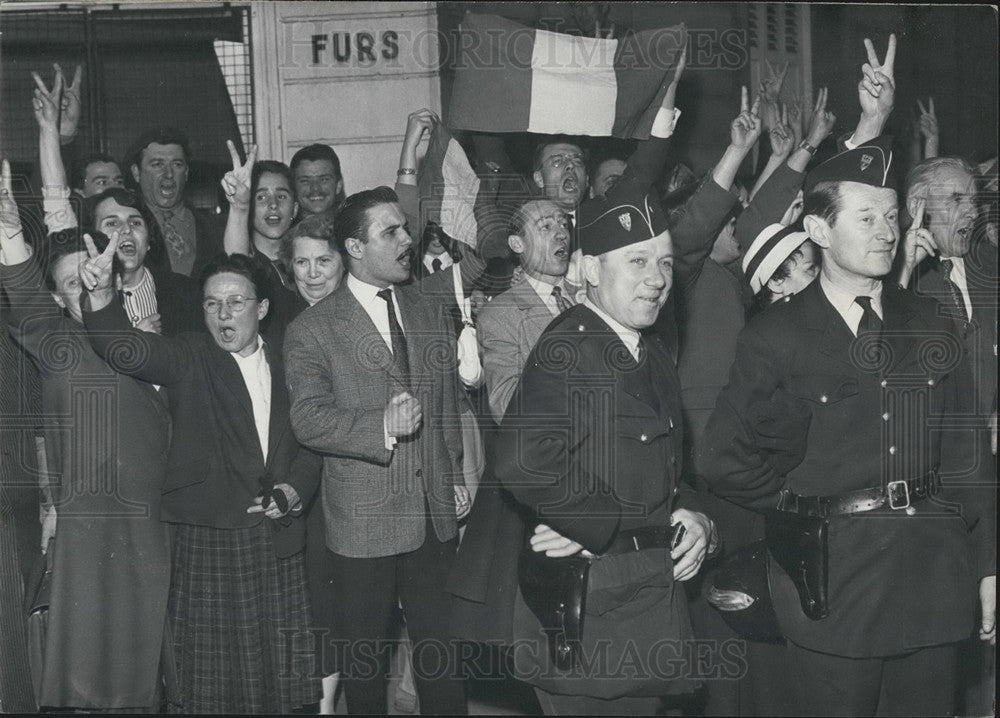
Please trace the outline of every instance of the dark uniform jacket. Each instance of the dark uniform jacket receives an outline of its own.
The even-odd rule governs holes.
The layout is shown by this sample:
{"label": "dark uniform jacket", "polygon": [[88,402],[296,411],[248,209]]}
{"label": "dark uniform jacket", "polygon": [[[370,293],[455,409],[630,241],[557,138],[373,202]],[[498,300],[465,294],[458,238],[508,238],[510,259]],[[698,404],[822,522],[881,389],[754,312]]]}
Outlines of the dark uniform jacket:
{"label": "dark uniform jacket", "polygon": [[[545,523],[598,555],[624,530],[669,524],[672,510],[695,501],[693,491],[681,483],[679,460],[682,438],[678,380],[669,353],[655,334],[646,339],[647,355],[639,366],[617,334],[585,304],[570,308],[548,326],[530,356],[498,435],[495,460],[497,477],[534,521]],[[537,651],[514,651],[517,675],[553,692],[611,698],[627,695],[663,695],[692,689],[683,670],[674,662],[672,670],[658,670],[649,663],[692,637],[683,590],[672,580],[672,563],[667,549],[651,549],[640,552],[603,556],[591,565],[583,641],[584,656],[593,661],[595,650],[608,651],[605,670],[580,676],[562,675],[547,663],[544,639],[532,614],[518,595],[514,609],[515,640],[534,641]],[[622,655],[631,649],[644,670],[622,668]],[[542,675],[530,675],[538,667]]]}
{"label": "dark uniform jacket", "polygon": [[[771,595],[783,630],[789,639],[809,649],[850,657],[886,656],[964,639],[973,631],[979,577],[995,573],[995,498],[985,456],[989,451],[983,432],[953,430],[968,425],[968,366],[962,359],[962,345],[949,319],[939,316],[937,305],[887,283],[882,294],[887,352],[876,351],[864,334],[856,339],[817,281],[787,302],[775,304],[752,321],[741,335],[729,385],[723,390],[709,423],[702,466],[711,487],[721,495],[758,510],[774,508],[783,487],[802,495],[830,495],[873,487],[938,471],[945,488],[932,499],[914,505],[915,515],[887,509],[829,519],[829,617],[815,622],[804,617],[791,579],[772,565]],[[751,429],[756,407],[779,394],[812,417],[800,427],[801,463],[786,473],[778,472]]]}

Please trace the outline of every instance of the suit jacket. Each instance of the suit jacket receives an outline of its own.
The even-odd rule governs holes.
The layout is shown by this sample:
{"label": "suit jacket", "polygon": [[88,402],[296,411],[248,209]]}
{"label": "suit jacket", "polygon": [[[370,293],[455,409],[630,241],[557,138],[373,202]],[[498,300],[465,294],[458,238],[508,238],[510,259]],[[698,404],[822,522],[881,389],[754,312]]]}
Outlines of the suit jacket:
{"label": "suit jacket", "polygon": [[345,282],[328,297],[302,313],[287,329],[285,347],[293,429],[301,442],[324,456],[322,495],[326,521],[326,542],[331,551],[350,557],[381,557],[415,550],[425,542],[427,507],[439,542],[448,541],[457,535],[453,485],[463,483],[461,467],[462,445],[457,398],[456,341],[441,303],[421,293],[420,286],[396,287],[395,293],[407,341],[411,379],[409,391],[421,401],[423,424],[415,435],[401,439],[392,451],[385,448],[384,412],[391,397],[406,390],[386,343]]}
{"label": "suit jacket", "polygon": [[524,280],[513,285],[506,291],[498,295],[481,310],[477,318],[477,336],[480,344],[491,413],[498,425],[503,418],[529,355],[544,330],[555,317],[528,280]]}
{"label": "suit jacket", "polygon": [[[963,640],[973,628],[978,578],[995,572],[995,497],[985,455],[990,451],[974,430],[934,430],[932,421],[941,416],[947,426],[968,415],[968,368],[950,320],[939,316],[936,304],[887,283],[882,296],[888,352],[873,351],[869,338],[855,337],[816,281],[788,302],[776,304],[753,319],[741,335],[729,384],[721,393],[707,429],[702,467],[713,490],[735,502],[763,511],[775,506],[783,487],[804,495],[832,495],[938,472],[945,486],[940,494],[915,506],[915,516],[887,509],[829,519],[829,617],[813,622],[803,616],[792,581],[774,564],[771,569],[772,596],[782,629],[790,640],[811,649],[855,658],[894,655],[916,648]],[[812,418],[801,426],[802,461],[788,472],[777,470],[754,433],[751,419],[758,405],[777,395],[786,396]]]}
{"label": "suit jacket", "polygon": [[[972,306],[972,319],[969,323],[964,321],[968,315],[954,317],[955,326],[963,340],[973,372],[974,390],[976,394],[976,410],[980,417],[987,417],[996,410],[997,382],[997,317],[998,257],[997,248],[986,240],[975,242],[964,258],[969,293]],[[933,298],[940,304],[942,313],[953,317],[953,301],[939,262],[931,259],[923,263],[914,281],[913,290],[916,294]]]}
{"label": "suit jacket", "polygon": [[[186,333],[171,339],[132,329],[121,305],[114,303],[99,311],[83,313],[92,347],[118,372],[167,387],[174,429],[162,502],[162,517],[165,521],[227,529],[250,527],[269,520],[261,513],[245,513],[261,489],[281,482],[292,485],[305,506],[318,486],[320,459],[300,446],[292,434],[281,354],[275,347],[264,344],[271,373],[271,406],[267,460],[262,454],[254,420],[251,398],[233,355],[218,347],[208,332]],[[305,528],[303,518],[294,515],[289,527],[273,521],[275,547],[279,556],[290,556],[303,549]]]}

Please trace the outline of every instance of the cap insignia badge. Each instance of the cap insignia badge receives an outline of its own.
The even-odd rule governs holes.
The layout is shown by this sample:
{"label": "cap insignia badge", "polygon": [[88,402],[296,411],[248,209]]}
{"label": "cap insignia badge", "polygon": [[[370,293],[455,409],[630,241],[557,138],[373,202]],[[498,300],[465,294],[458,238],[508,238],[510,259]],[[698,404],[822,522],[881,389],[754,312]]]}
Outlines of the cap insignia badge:
{"label": "cap insignia badge", "polygon": [[872,155],[867,154],[863,154],[861,158],[860,165],[861,171],[865,171],[870,165],[874,159]]}
{"label": "cap insignia badge", "polygon": [[631,217],[630,213],[626,212],[619,215],[618,218],[621,225],[626,231],[631,231]]}

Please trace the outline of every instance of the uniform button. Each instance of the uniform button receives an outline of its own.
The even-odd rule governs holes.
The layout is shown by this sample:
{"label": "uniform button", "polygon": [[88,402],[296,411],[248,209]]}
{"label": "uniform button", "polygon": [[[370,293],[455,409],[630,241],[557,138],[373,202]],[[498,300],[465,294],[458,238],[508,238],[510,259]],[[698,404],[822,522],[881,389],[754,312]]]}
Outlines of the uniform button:
{"label": "uniform button", "polygon": [[649,441],[648,440],[648,437],[646,433],[640,435],[640,441],[645,442]]}
{"label": "uniform button", "polygon": [[585,326],[581,324],[579,325],[578,326],[578,331],[582,332],[583,331],[585,330]]}
{"label": "uniform button", "polygon": [[888,421],[890,417],[890,416],[889,412],[886,412],[882,414],[882,417],[883,421]]}
{"label": "uniform button", "polygon": [[887,387],[887,380],[885,380],[883,379],[880,384],[883,388]]}
{"label": "uniform button", "polygon": [[896,445],[895,447],[894,445],[889,447],[889,451],[890,455],[895,455],[897,451]]}
{"label": "uniform button", "polygon": [[819,399],[821,403],[827,403],[828,401],[828,397],[826,394],[822,394]]}
{"label": "uniform button", "polygon": [[917,512],[916,508],[912,506],[908,506],[905,508],[905,512],[908,516],[912,516],[916,514]]}
{"label": "uniform button", "polygon": [[929,386],[933,386],[935,383],[934,379],[928,379],[928,382],[927,382]]}

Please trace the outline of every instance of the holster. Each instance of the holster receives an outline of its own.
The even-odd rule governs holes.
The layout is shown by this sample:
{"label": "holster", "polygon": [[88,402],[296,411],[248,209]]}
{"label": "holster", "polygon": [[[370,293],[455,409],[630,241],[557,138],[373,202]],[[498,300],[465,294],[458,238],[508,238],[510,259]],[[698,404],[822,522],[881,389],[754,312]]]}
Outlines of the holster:
{"label": "holster", "polygon": [[590,559],[579,556],[556,558],[547,557],[543,552],[535,552],[527,544],[521,552],[518,569],[519,584],[524,602],[539,621],[547,637],[550,656],[555,667],[560,670],[570,670],[578,657],[583,635]]}
{"label": "holster", "polygon": [[765,516],[765,541],[769,552],[793,582],[798,592],[802,609],[805,615],[812,620],[819,620],[828,616],[828,519],[781,511],[772,511]]}

